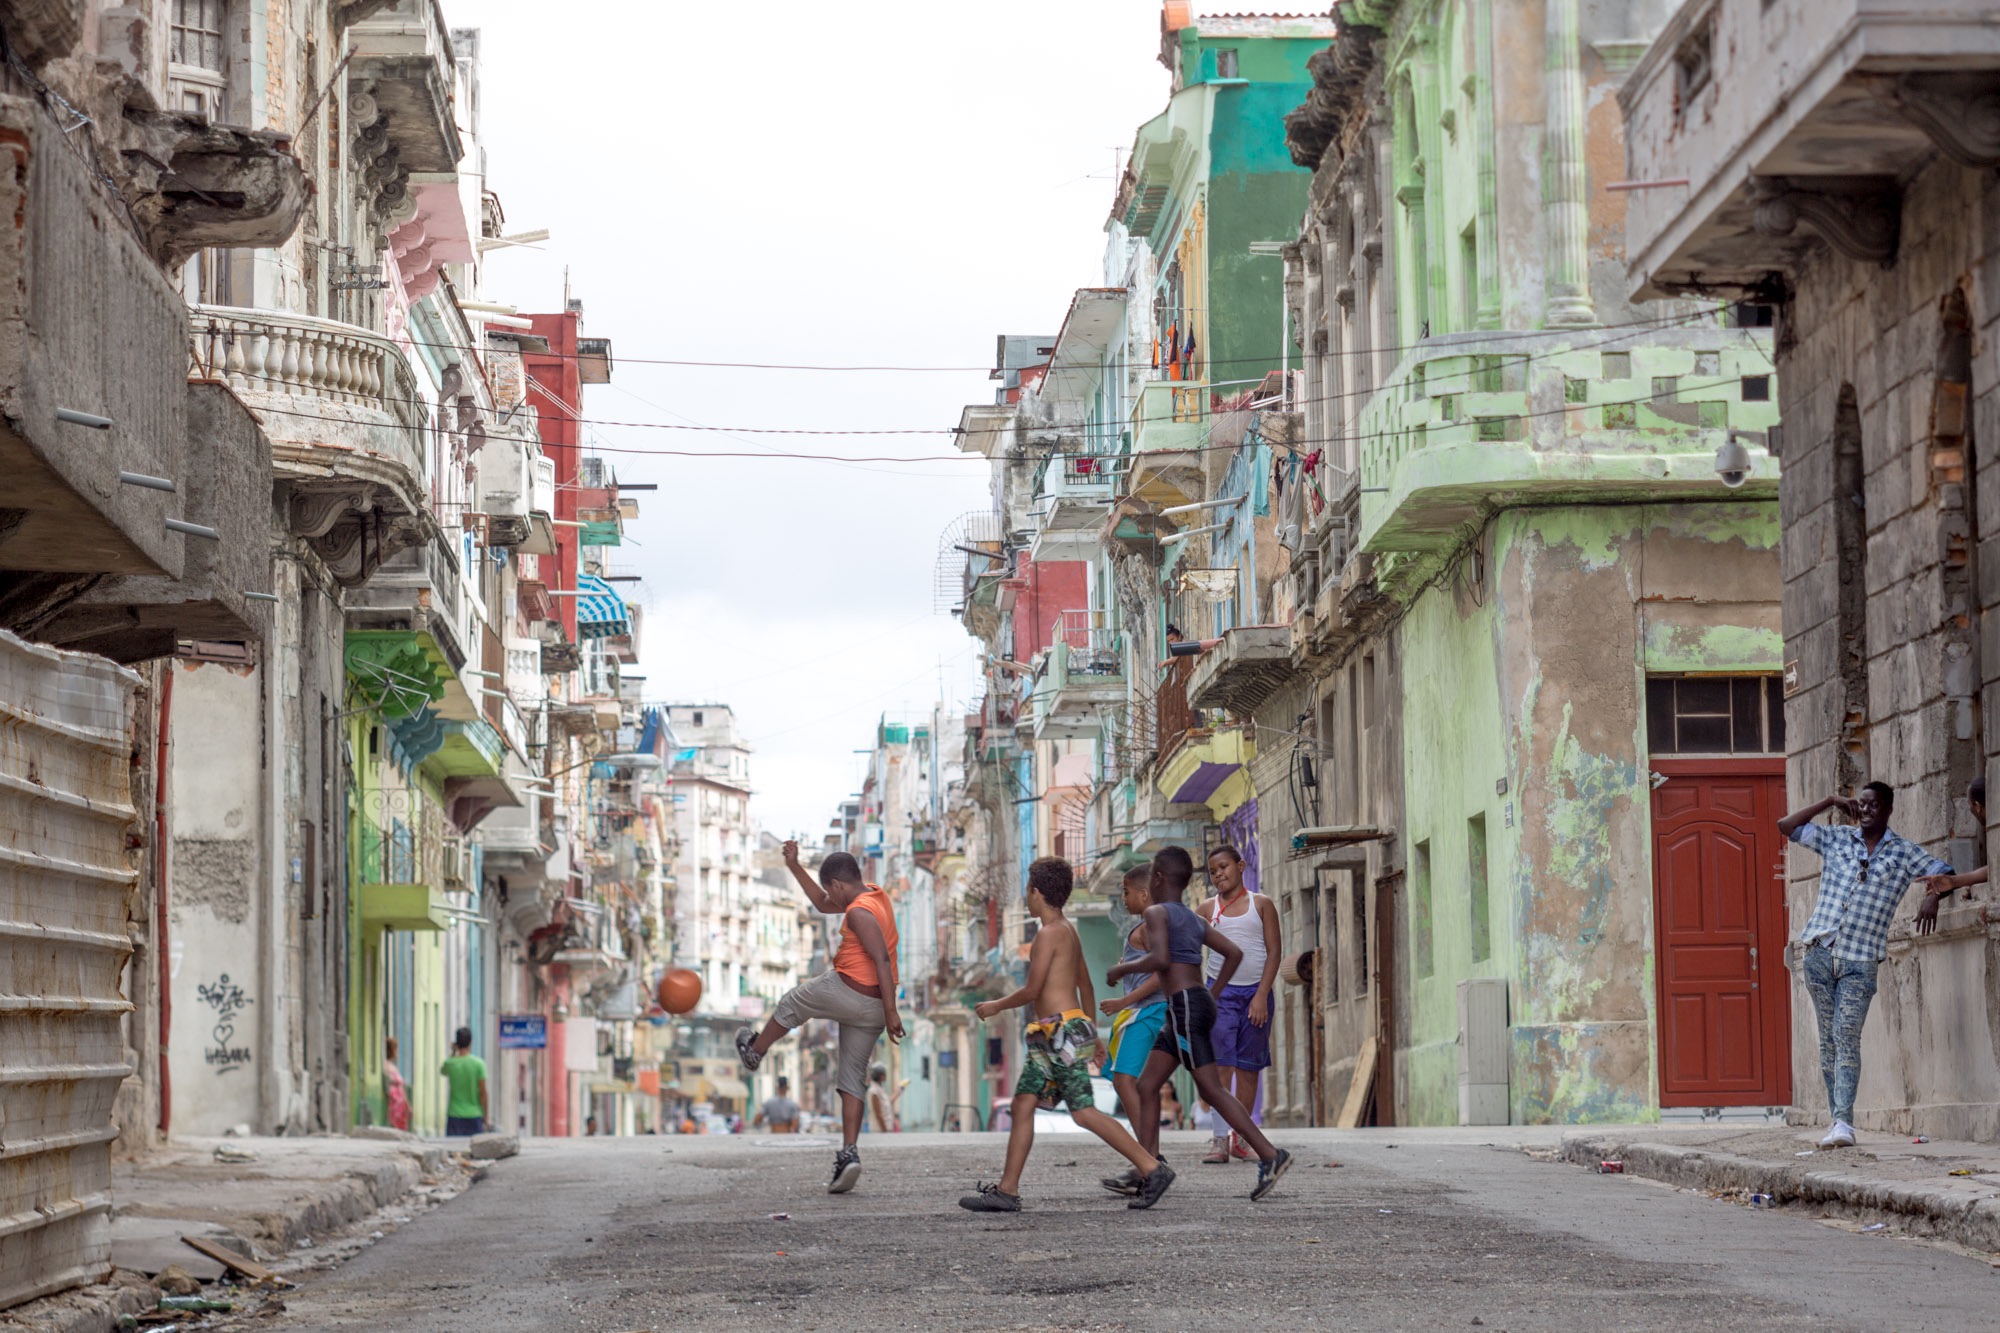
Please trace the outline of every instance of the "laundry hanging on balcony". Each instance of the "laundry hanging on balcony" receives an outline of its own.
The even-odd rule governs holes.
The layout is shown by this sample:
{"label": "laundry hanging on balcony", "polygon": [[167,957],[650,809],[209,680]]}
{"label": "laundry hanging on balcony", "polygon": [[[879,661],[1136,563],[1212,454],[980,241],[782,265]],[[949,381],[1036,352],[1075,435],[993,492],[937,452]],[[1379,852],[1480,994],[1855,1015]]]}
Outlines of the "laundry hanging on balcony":
{"label": "laundry hanging on balcony", "polygon": [[577,631],[580,639],[607,638],[630,634],[629,612],[621,596],[611,585],[598,575],[582,572],[577,577]]}

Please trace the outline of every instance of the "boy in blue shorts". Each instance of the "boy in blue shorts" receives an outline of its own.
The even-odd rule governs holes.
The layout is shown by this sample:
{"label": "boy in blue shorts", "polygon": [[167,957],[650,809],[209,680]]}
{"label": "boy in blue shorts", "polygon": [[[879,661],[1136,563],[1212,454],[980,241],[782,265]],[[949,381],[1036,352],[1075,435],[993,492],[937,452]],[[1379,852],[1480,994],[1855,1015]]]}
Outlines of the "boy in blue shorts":
{"label": "boy in blue shorts", "polygon": [[[1140,973],[1122,979],[1122,996],[1102,1001],[1101,1012],[1113,1018],[1108,1057],[1104,1066],[1131,1124],[1138,1127],[1143,1109],[1138,1079],[1167,1019],[1167,1006],[1160,993],[1158,974]],[[1135,919],[1121,961],[1131,963],[1147,955],[1149,944],[1143,915],[1150,902],[1150,864],[1142,864],[1126,872],[1122,886],[1124,908]],[[1136,1167],[1119,1176],[1103,1178],[1102,1185],[1116,1194],[1137,1195],[1143,1184]]]}

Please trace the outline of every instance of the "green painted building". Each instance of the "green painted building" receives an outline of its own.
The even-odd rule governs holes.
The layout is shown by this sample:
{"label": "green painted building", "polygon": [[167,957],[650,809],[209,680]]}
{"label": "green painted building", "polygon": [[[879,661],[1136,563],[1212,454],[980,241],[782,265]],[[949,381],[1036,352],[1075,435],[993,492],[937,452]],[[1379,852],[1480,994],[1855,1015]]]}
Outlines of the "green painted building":
{"label": "green painted building", "polygon": [[1306,446],[1324,455],[1282,596],[1293,618],[1295,657],[1318,677],[1316,713],[1335,802],[1326,822],[1368,832],[1359,852],[1326,874],[1279,884],[1351,983],[1308,999],[1326,1036],[1311,1072],[1333,1107],[1363,1078],[1370,1117],[1382,1123],[1527,1123],[1649,1119],[1675,1109],[1783,1106],[1788,1099],[1783,904],[1770,889],[1784,794],[1776,459],[1764,446],[1777,418],[1766,318],[1757,307],[1626,303],[1622,283],[1624,148],[1615,88],[1648,36],[1650,5],[1359,1],[1337,6],[1342,36],[1312,63],[1316,86],[1287,120],[1294,159],[1314,172],[1304,225],[1292,253]]}

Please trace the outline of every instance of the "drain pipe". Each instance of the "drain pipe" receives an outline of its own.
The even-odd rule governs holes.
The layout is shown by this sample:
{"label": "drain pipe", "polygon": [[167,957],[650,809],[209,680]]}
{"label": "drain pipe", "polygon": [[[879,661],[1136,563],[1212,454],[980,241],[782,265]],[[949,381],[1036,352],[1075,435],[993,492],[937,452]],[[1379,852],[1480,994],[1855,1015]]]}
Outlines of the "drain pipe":
{"label": "drain pipe", "polygon": [[170,1135],[171,1110],[170,1032],[171,1028],[171,974],[169,938],[168,855],[167,831],[168,821],[169,743],[172,694],[177,668],[171,658],[163,664],[157,726],[157,752],[155,786],[155,935],[154,944],[158,973],[159,1110],[157,1127],[163,1139]]}

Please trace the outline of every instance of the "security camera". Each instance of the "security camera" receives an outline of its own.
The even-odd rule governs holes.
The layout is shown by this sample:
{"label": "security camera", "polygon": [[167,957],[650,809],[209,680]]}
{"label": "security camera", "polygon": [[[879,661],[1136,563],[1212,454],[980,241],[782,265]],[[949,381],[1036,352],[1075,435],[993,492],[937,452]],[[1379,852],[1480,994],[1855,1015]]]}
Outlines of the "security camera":
{"label": "security camera", "polygon": [[1752,461],[1748,450],[1738,435],[1732,432],[1716,452],[1715,469],[1725,487],[1732,489],[1740,488],[1747,482],[1752,466]]}

